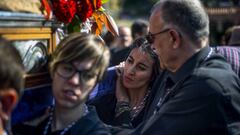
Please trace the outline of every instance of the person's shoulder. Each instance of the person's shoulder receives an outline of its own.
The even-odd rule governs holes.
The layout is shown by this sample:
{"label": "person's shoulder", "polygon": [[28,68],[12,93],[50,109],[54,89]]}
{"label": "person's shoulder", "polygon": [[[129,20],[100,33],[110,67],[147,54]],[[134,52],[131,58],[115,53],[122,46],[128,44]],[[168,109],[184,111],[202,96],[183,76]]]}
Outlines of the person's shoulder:
{"label": "person's shoulder", "polygon": [[73,134],[79,135],[77,134],[86,135],[84,134],[89,135],[87,134],[105,135],[109,133],[110,133],[110,132],[103,122],[99,119],[95,109],[93,106],[89,106],[88,108],[89,112],[84,117],[80,118],[78,122],[77,122],[75,127],[73,127]]}
{"label": "person's shoulder", "polygon": [[45,120],[47,119],[48,116],[49,118],[49,114],[50,110],[46,109],[45,108],[45,113],[44,114],[39,116],[35,118],[24,122],[24,125],[34,126],[38,126],[40,124]]}
{"label": "person's shoulder", "polygon": [[227,62],[225,58],[218,54],[214,53],[214,54],[209,57],[209,58],[204,61],[203,62],[202,64],[195,68],[194,73],[196,75],[204,77],[204,76],[208,77],[212,77],[227,76],[234,76],[234,73],[232,69],[230,64]]}
{"label": "person's shoulder", "polygon": [[110,66],[114,66],[119,64],[121,62],[125,60],[129,54],[131,49],[131,47],[125,47],[127,48],[123,48],[118,50],[112,51],[111,56],[111,62]]}
{"label": "person's shoulder", "polygon": [[115,102],[114,101],[116,98],[115,93],[109,93],[101,96],[99,96],[88,101],[87,104],[89,105],[98,106],[96,107],[100,106],[103,107],[107,107],[111,105],[111,104]]}
{"label": "person's shoulder", "polygon": [[41,127],[47,119],[47,118],[49,115],[49,113],[46,113],[42,115],[27,121],[22,122],[14,125],[12,127],[13,134],[22,135],[26,135],[30,134],[28,135],[36,134],[38,129],[40,128],[38,127]]}
{"label": "person's shoulder", "polygon": [[97,84],[92,91],[89,96],[89,100],[97,99],[98,97],[102,97],[104,95],[114,93],[115,85],[116,85],[117,75],[115,69],[115,67],[109,67],[105,73],[104,72],[104,76],[102,80],[98,83]]}
{"label": "person's shoulder", "polygon": [[195,81],[199,83],[203,83],[203,85],[211,87],[213,87],[221,89],[230,89],[228,88],[234,89],[238,88],[238,90],[240,86],[239,82],[240,82],[238,77],[233,71],[231,67],[226,61],[225,59],[220,56],[216,55],[214,55],[206,61],[203,65],[195,69],[191,76],[192,81]]}

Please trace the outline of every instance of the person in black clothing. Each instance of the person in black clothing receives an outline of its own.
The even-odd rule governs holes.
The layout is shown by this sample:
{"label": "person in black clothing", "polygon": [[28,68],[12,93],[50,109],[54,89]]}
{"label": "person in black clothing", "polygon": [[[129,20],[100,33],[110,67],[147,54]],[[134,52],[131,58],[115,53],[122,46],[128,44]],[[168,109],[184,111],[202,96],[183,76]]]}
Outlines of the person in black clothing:
{"label": "person in black clothing", "polygon": [[[152,89],[157,89],[157,93],[149,98],[154,98],[145,117],[145,121],[134,130],[129,131],[125,130],[118,134],[130,134],[155,135],[159,134],[168,135],[213,135],[240,134],[240,81],[236,74],[232,71],[231,67],[224,58],[217,54],[208,46],[209,26],[209,19],[204,9],[199,0],[161,0],[153,7],[150,19],[150,32],[147,37],[153,48],[159,56],[161,68],[165,74],[158,78]],[[122,101],[128,102],[128,97],[122,94]]]}
{"label": "person in black clothing", "polygon": [[[119,72],[119,78],[115,70],[115,76],[113,81],[106,78],[107,85],[112,85],[108,83],[116,83],[115,87],[106,94],[102,96],[98,96],[90,101],[89,100],[89,104],[96,106],[97,113],[102,121],[107,124],[117,126],[122,126],[125,124],[129,124],[129,121],[131,126],[135,127],[142,122],[146,107],[146,103],[153,99],[149,98],[150,94],[154,94],[154,91],[151,91],[151,88],[156,77],[160,72],[158,56],[153,51],[150,46],[144,38],[140,38],[135,41],[131,47],[131,51],[124,63],[116,67]],[[118,91],[122,86],[129,96],[129,104],[125,104],[125,102],[118,102]],[[118,109],[121,105],[124,109]],[[100,89],[105,86],[98,86]],[[99,85],[101,85],[100,81]],[[106,81],[101,82],[103,83]]]}
{"label": "person in black clothing", "polygon": [[134,21],[132,25],[131,26],[131,30],[132,38],[135,40],[139,38],[143,37],[148,34],[149,30],[149,23],[146,21],[142,19],[137,19],[139,20]]}
{"label": "person in black clothing", "polygon": [[53,80],[52,85],[52,91],[54,98],[54,103],[49,109],[45,115],[37,118],[36,119],[19,124],[13,127],[13,133],[19,135],[88,135],[95,135],[102,134],[106,135],[109,131],[99,119],[93,107],[87,107],[85,103],[89,94],[98,81],[100,81],[105,71],[108,66],[110,55],[109,51],[107,47],[101,39],[94,35],[88,34],[75,33],[71,34],[62,41],[60,43],[55,50],[52,55],[52,60],[50,63],[50,70],[51,76]]}

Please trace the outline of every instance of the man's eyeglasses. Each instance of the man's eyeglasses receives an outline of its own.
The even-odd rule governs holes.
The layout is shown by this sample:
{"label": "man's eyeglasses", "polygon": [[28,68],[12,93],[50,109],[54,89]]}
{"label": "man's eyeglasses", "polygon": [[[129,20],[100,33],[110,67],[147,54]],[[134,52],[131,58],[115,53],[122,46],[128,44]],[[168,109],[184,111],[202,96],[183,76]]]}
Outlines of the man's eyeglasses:
{"label": "man's eyeglasses", "polygon": [[155,36],[166,32],[170,30],[169,28],[167,29],[165,29],[157,33],[151,34],[153,33],[148,32],[150,33],[146,36],[147,41],[151,44],[154,42]]}
{"label": "man's eyeglasses", "polygon": [[69,63],[59,63],[57,67],[57,71],[56,69],[57,74],[63,78],[68,79],[72,78],[77,72],[79,75],[79,81],[81,81],[83,83],[87,82],[94,78],[94,77],[98,75],[94,72],[89,70],[81,70],[75,69],[77,68],[73,65]]}

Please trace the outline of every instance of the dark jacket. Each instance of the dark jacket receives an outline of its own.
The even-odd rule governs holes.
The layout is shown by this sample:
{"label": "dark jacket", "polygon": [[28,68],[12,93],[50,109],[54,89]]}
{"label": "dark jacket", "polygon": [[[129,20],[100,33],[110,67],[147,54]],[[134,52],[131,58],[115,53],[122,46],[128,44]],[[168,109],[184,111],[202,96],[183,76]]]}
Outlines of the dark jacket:
{"label": "dark jacket", "polygon": [[[89,108],[89,113],[78,120],[74,126],[65,134],[68,135],[107,135],[109,132],[107,128],[105,126],[99,119],[94,108],[92,107]],[[47,124],[49,117],[48,117],[45,119],[36,126],[27,124],[19,124],[14,126],[13,129],[13,134],[16,135],[42,135],[45,127]],[[52,135],[54,135],[53,133]]]}
{"label": "dark jacket", "polygon": [[[150,111],[147,118],[147,122],[143,124],[143,126],[138,128],[136,131],[142,134],[158,134],[160,133],[166,135],[203,135],[240,134],[240,82],[238,77],[232,70],[230,65],[220,56],[211,51],[210,48],[205,48],[192,57],[175,73],[170,73],[166,75],[158,91],[160,91],[159,95],[155,97],[155,102],[153,102],[152,107],[156,113]],[[172,84],[166,92],[166,84],[170,84],[169,79]],[[156,109],[156,104],[158,105]]]}

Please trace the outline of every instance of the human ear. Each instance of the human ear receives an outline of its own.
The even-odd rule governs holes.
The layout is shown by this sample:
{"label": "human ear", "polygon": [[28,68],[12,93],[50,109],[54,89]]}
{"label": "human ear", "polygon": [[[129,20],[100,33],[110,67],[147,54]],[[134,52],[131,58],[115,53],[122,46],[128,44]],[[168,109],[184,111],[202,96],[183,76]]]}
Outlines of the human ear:
{"label": "human ear", "polygon": [[181,40],[180,34],[176,31],[174,30],[172,30],[169,32],[171,36],[170,41],[171,43],[172,41],[173,47],[175,49],[179,48],[180,44],[180,38]]}
{"label": "human ear", "polygon": [[5,121],[9,120],[9,116],[10,116],[13,109],[17,103],[18,99],[18,95],[15,89],[11,88],[7,88],[9,89],[5,89],[1,91],[0,92],[0,99],[1,97],[0,106],[0,118]]}

